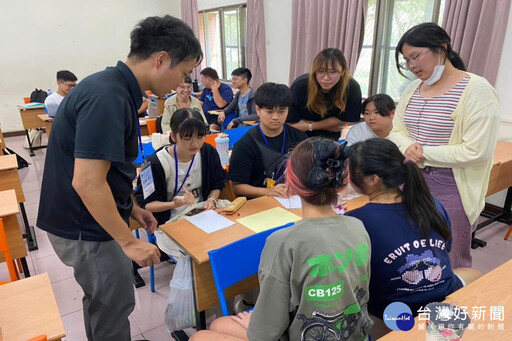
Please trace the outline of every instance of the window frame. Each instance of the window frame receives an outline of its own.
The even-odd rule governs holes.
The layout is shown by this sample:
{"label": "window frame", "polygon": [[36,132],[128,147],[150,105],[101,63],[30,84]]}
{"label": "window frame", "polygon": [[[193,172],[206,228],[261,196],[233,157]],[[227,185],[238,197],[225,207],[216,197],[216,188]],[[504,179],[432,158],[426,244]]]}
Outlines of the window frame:
{"label": "window frame", "polygon": [[[393,21],[393,8],[396,0],[390,1],[376,0],[376,8],[374,30],[374,34],[372,42],[372,50],[368,89],[368,97],[378,93],[387,93],[387,73],[383,71],[389,62],[389,52],[395,50],[396,46],[391,46],[390,44]],[[434,0],[432,18],[432,22],[438,23],[440,15],[440,11],[442,0]]]}
{"label": "window frame", "polygon": [[[247,3],[241,3],[232,5],[206,9],[204,9],[198,12],[199,20],[201,20],[199,15],[203,14],[203,22],[205,42],[205,49],[207,49],[207,40],[208,26],[206,21],[207,13],[217,12],[220,19],[220,42],[221,48],[222,70],[222,75],[219,73],[219,77],[222,81],[231,82],[230,74],[227,74],[226,59],[225,30],[224,23],[224,12],[233,10],[237,10],[239,18],[238,23],[239,34],[238,45],[240,49],[239,55],[241,63],[240,67],[246,67],[247,63],[246,45],[247,41],[247,27],[246,23],[247,17]],[[205,52],[205,61],[206,65],[210,64]]]}

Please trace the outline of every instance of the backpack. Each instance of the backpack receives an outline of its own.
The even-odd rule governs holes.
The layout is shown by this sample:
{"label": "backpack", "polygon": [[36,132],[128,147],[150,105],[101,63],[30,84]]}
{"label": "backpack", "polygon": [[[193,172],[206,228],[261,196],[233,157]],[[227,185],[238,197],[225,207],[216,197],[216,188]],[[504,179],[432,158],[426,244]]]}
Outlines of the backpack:
{"label": "backpack", "polygon": [[285,182],[285,176],[287,163],[293,149],[288,150],[286,154],[282,154],[273,150],[269,148],[255,137],[254,134],[258,134],[258,129],[251,129],[248,133],[256,144],[261,155],[264,172],[265,179],[269,178],[275,181],[276,184],[283,183]]}
{"label": "backpack", "polygon": [[48,95],[47,92],[41,89],[37,89],[37,88],[31,93],[30,98],[30,102],[33,103],[33,102],[44,103],[44,102]]}

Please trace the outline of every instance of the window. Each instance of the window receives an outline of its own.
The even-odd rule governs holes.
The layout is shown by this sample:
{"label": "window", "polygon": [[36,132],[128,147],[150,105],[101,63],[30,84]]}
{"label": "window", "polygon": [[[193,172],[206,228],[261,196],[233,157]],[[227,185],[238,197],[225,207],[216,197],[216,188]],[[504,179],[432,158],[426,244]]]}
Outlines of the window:
{"label": "window", "polygon": [[245,67],[246,63],[246,4],[209,10],[199,12],[199,17],[200,41],[203,51],[205,51],[205,57],[201,66],[204,67],[209,66],[217,70],[220,78],[224,80],[228,80],[233,70],[239,67]]}
{"label": "window", "polygon": [[404,33],[413,26],[425,22],[436,22],[440,24],[442,20],[440,16],[444,9],[444,0],[391,0],[385,1],[369,0],[363,46],[354,77],[359,83],[364,97],[378,93],[386,93],[396,100],[407,85],[414,77],[411,72],[406,73],[408,79],[399,74],[396,68],[394,58],[396,45]]}

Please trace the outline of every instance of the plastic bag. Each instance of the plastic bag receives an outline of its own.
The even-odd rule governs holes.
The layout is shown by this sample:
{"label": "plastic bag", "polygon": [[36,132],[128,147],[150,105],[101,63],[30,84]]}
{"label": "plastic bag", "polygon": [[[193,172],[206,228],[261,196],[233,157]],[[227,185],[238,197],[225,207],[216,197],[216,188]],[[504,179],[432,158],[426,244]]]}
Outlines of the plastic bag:
{"label": "plastic bag", "polygon": [[184,255],[179,259],[172,278],[170,282],[170,293],[168,299],[164,317],[167,330],[170,332],[181,330],[195,326],[195,314],[193,292],[192,273],[190,255]]}

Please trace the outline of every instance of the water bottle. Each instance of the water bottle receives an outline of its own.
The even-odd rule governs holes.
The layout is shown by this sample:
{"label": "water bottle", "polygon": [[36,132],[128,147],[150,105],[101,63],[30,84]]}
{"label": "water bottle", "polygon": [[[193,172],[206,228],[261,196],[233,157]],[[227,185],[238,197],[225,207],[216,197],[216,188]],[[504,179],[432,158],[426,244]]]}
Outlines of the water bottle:
{"label": "water bottle", "polygon": [[215,138],[216,148],[219,155],[220,159],[222,165],[225,166],[229,164],[229,154],[228,156],[229,148],[229,137],[227,134],[223,134],[221,133]]}
{"label": "water bottle", "polygon": [[48,96],[52,94],[52,93],[51,89],[48,89],[47,94]]}

